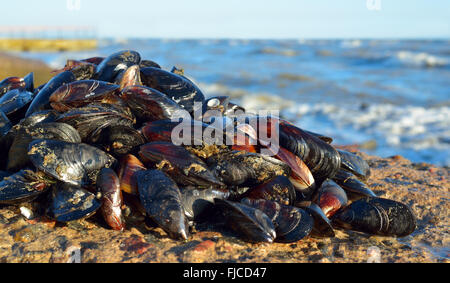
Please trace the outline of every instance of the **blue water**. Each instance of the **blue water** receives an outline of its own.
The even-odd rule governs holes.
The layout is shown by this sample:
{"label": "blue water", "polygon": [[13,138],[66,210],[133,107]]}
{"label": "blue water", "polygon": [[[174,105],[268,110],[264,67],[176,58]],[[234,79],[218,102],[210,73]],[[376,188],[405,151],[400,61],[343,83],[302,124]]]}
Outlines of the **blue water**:
{"label": "blue water", "polygon": [[122,41],[104,40],[97,51],[70,53],[25,53],[20,55],[41,59],[56,68],[63,66],[67,58],[79,59],[92,56],[105,56],[121,49],[134,49],[141,53],[143,58],[154,60],[169,71],[174,65],[185,69],[185,74],[196,82],[207,96],[218,95],[228,95],[248,109],[280,110],[282,115],[303,128],[332,136],[337,144],[365,144],[369,142],[374,146],[363,151],[385,157],[398,154],[417,162],[425,162],[450,166],[450,40],[424,40],[412,41],[390,40],[180,40],[136,40]]}

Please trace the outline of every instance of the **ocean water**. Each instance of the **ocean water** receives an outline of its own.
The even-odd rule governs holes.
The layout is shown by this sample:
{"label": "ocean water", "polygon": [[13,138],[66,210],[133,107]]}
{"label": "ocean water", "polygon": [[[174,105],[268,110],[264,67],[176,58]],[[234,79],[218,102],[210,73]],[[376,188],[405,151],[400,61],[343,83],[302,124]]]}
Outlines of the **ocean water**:
{"label": "ocean water", "polygon": [[23,53],[22,56],[42,59],[55,68],[63,66],[67,58],[78,59],[94,56],[105,56],[121,49],[133,49],[141,53],[142,57],[156,61],[164,68],[169,70],[174,66],[184,69],[187,76],[193,79],[207,96],[227,95],[247,109],[279,110],[282,116],[302,128],[331,136],[337,145],[360,144],[363,151],[385,157],[399,154],[415,162],[426,162],[450,167],[450,40],[209,40],[153,40],[103,40],[99,49],[95,51],[71,53]]}

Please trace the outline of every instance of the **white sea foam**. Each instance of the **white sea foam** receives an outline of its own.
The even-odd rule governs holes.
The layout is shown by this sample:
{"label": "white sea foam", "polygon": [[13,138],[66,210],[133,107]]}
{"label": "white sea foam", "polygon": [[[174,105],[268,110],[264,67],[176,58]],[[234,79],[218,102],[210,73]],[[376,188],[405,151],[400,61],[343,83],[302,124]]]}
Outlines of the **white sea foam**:
{"label": "white sea foam", "polygon": [[[354,105],[323,103],[303,103],[267,93],[256,93],[252,94],[238,89],[230,89],[222,85],[214,84],[212,85],[201,85],[205,93],[212,95],[231,95],[245,108],[251,112],[258,110],[280,110],[282,116],[306,129],[336,136],[345,137],[345,142],[358,143],[374,139],[380,147],[395,148],[395,150],[388,150],[384,148],[379,148],[376,154],[403,154],[410,158],[416,156],[415,151],[428,156],[429,162],[437,163],[441,165],[450,165],[450,107],[446,106],[428,108],[416,106],[400,106],[388,104],[375,104],[362,108]],[[432,156],[439,153],[441,156]]]}
{"label": "white sea foam", "polygon": [[428,53],[422,52],[419,53],[407,51],[400,51],[396,53],[395,57],[400,61],[405,64],[423,67],[439,67],[446,66],[449,62],[444,58],[439,57]]}

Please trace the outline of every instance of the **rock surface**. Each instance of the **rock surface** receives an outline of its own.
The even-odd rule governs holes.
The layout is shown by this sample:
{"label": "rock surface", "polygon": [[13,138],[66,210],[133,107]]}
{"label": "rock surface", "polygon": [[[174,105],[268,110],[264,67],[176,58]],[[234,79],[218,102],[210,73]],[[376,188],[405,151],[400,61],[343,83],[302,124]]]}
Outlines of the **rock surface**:
{"label": "rock surface", "polygon": [[382,262],[448,262],[450,251],[449,222],[448,216],[450,195],[449,168],[439,168],[426,163],[415,164],[399,156],[384,159],[359,153],[370,163],[372,172],[368,182],[373,191],[379,196],[403,202],[411,206],[418,219],[418,229],[411,235],[400,239],[367,235],[348,231],[337,231],[335,238],[325,239],[308,237],[294,244],[252,244],[241,241],[228,231],[204,225],[197,225],[189,242],[180,242],[169,239],[160,228],[147,229],[140,219],[129,219],[127,231],[121,233],[107,229],[99,218],[95,216],[89,219],[66,224],[60,224],[45,219],[27,220],[21,215],[18,208],[0,206],[0,262],[62,262],[75,261],[79,258],[81,262],[187,262],[191,263],[212,262],[319,262],[366,262],[370,259],[378,259]]}

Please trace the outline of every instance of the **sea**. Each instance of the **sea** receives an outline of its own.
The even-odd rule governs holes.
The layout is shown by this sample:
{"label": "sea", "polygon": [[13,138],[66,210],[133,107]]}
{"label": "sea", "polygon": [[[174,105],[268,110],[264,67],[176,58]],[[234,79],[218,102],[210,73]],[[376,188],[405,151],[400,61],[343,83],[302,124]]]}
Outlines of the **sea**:
{"label": "sea", "polygon": [[232,100],[249,110],[279,110],[281,116],[302,128],[332,137],[336,145],[357,145],[362,151],[383,157],[400,155],[415,162],[426,162],[441,166],[450,166],[450,40],[279,40],[203,39],[199,40],[145,39],[134,40],[114,39],[101,40],[98,50],[82,52],[36,53],[21,53],[20,56],[42,60],[55,69],[63,67],[67,59],[80,59],[96,56],[106,56],[119,50],[130,49],[138,51],[144,59],[150,59],[160,64],[164,69],[171,70],[173,66],[184,69],[185,75],[194,81],[207,97],[221,95],[231,96]]}

